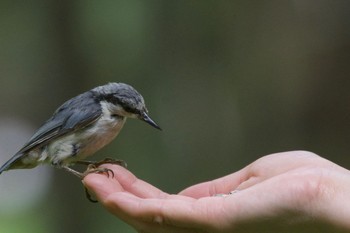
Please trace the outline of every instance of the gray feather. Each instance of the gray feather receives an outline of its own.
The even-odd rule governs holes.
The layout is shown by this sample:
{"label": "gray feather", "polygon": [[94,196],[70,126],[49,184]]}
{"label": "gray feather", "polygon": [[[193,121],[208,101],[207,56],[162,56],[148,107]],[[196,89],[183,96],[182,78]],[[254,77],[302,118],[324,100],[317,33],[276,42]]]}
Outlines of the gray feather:
{"label": "gray feather", "polygon": [[11,165],[13,163],[31,150],[38,147],[42,147],[46,145],[54,139],[55,139],[74,132],[78,129],[80,129],[90,125],[96,121],[101,116],[102,112],[99,104],[94,101],[93,94],[90,90],[74,98],[69,100],[56,110],[52,117],[42,125],[27,143],[9,160],[0,168],[0,173],[8,169]]}
{"label": "gray feather", "polygon": [[102,112],[99,104],[94,101],[94,98],[91,97],[92,93],[90,92],[86,92],[78,96],[65,102],[62,106],[58,108],[54,114],[45,124],[41,126],[38,130],[19,152],[24,153],[38,146],[43,146],[53,139],[66,135],[73,132],[77,129],[80,129],[89,125],[95,122],[100,116]]}

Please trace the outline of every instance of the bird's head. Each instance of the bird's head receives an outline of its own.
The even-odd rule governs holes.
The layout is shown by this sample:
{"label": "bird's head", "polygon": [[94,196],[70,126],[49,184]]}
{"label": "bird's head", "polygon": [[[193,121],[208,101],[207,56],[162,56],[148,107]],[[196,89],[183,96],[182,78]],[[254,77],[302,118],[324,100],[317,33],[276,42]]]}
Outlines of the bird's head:
{"label": "bird's head", "polygon": [[145,102],[143,98],[134,88],[129,85],[122,83],[110,83],[105,85],[94,88],[93,92],[97,94],[99,101],[105,101],[111,114],[123,117],[127,117],[137,119],[144,121],[154,127],[154,128],[161,129],[148,115],[148,111],[145,105]]}

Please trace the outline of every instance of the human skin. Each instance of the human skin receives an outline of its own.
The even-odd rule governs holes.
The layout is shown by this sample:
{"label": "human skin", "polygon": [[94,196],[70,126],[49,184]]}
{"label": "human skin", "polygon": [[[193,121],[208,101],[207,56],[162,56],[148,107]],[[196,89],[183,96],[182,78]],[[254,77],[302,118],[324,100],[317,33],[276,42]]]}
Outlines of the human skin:
{"label": "human skin", "polygon": [[[176,232],[187,233],[214,232],[212,233],[238,232],[350,232],[350,171],[311,152],[301,151],[292,151],[267,155],[236,172],[218,179],[202,183],[189,187],[177,194],[169,194],[134,176],[131,172],[120,166],[107,164],[101,166],[111,169],[115,175],[113,178],[100,174],[88,174],[82,182],[87,188],[109,212],[121,219],[142,233],[172,233]],[[215,194],[228,194],[231,190],[236,190],[233,194],[220,196]]]}

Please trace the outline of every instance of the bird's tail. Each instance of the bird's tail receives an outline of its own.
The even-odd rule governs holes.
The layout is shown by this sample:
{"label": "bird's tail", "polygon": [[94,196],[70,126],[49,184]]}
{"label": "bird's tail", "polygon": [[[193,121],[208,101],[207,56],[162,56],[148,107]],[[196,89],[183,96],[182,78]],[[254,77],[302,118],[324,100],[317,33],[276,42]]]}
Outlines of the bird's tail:
{"label": "bird's tail", "polygon": [[20,162],[21,161],[19,161],[22,156],[22,153],[17,153],[19,154],[16,154],[4,164],[0,167],[0,174],[4,171],[11,169],[11,167],[16,167],[17,169],[17,166],[14,166]]}

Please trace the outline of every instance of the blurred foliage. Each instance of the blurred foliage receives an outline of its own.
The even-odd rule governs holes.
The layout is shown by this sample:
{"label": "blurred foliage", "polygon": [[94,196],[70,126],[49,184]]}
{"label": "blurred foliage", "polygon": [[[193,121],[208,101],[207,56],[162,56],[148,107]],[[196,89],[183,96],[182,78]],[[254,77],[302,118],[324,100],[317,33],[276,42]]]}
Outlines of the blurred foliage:
{"label": "blurred foliage", "polygon": [[[109,82],[123,82],[133,85],[145,98],[152,117],[164,129],[161,133],[140,122],[129,120],[119,137],[109,146],[98,153],[97,157],[118,157],[127,161],[131,171],[141,178],[171,193],[175,193],[190,185],[221,176],[235,171],[264,155],[275,152],[299,149],[311,150],[345,167],[350,169],[349,145],[350,133],[350,81],[349,77],[350,39],[350,1],[302,1],[158,1],[104,1],[35,0],[30,2],[2,0],[0,4],[0,104],[1,108],[0,117],[20,116],[38,127],[65,100],[91,88]],[[68,174],[56,170],[46,199],[37,204],[36,210],[25,210],[17,216],[2,214],[0,224],[8,232],[134,232],[130,227],[110,215],[98,205],[92,205],[86,201],[80,182]],[[7,158],[12,155],[0,155]]]}

